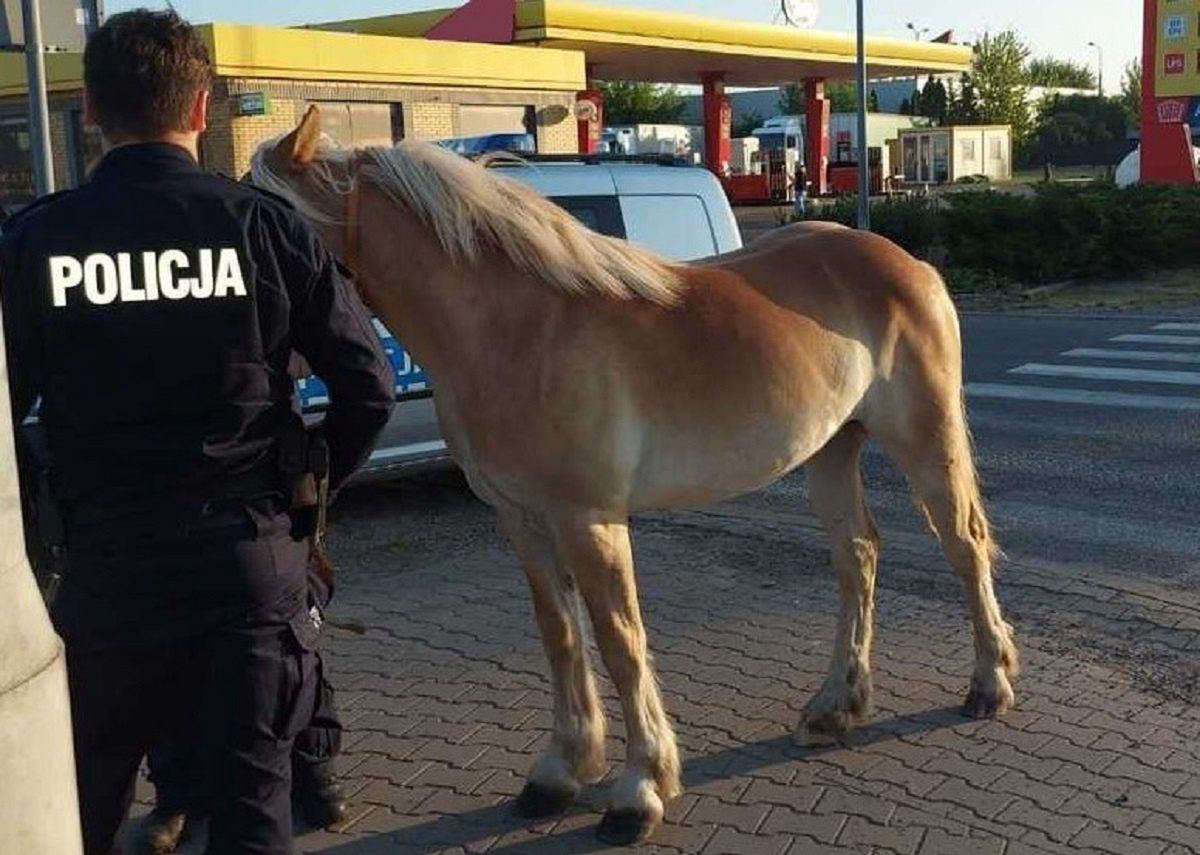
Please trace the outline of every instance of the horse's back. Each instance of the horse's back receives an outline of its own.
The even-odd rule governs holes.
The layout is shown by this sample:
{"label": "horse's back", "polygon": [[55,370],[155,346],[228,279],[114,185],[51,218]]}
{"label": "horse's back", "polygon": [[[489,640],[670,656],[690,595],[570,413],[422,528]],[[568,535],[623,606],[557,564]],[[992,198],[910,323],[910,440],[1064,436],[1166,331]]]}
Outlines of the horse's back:
{"label": "horse's back", "polygon": [[869,328],[882,335],[894,321],[906,319],[922,327],[944,326],[954,309],[938,271],[886,238],[870,232],[851,229],[833,222],[812,221],[780,227],[757,239],[739,251],[713,260],[704,267],[725,270],[779,305],[831,328],[854,329],[866,334]]}

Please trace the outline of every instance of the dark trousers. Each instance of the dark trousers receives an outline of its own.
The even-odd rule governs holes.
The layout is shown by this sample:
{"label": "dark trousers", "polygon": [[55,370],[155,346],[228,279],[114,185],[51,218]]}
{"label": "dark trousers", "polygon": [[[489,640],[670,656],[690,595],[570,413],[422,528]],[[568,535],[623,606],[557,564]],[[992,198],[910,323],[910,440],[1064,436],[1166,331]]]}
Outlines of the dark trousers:
{"label": "dark trousers", "polygon": [[197,517],[176,516],[171,527],[132,520],[125,527],[76,525],[69,545],[67,570],[52,612],[66,646],[81,816],[86,855],[108,855],[130,803],[139,765],[146,752],[165,736],[187,729],[199,745],[201,790],[210,816],[208,855],[283,855],[292,851],[291,756],[294,738],[310,722],[317,686],[317,627],[305,608],[305,545],[290,541],[287,516],[236,512],[222,516],[202,509]]}
{"label": "dark trousers", "polygon": [[[147,755],[149,778],[155,787],[157,808],[165,812],[183,812],[194,816],[207,814],[209,810],[204,798],[204,746],[198,735],[196,721],[179,722],[180,728],[164,735],[152,745]],[[315,688],[312,705],[296,711],[304,723],[294,742],[292,753],[293,782],[299,787],[317,781],[332,773],[332,760],[341,750],[342,724],[337,714],[333,688],[326,677],[319,651],[314,651],[314,670]],[[322,577],[317,564],[311,560],[307,564],[308,608],[316,610],[322,620],[333,594],[332,585]]]}
{"label": "dark trousers", "polygon": [[[149,778],[155,787],[157,808],[166,813],[186,813],[192,816],[203,816],[209,811],[204,798],[203,749],[197,733],[197,721],[189,720],[180,723],[181,730],[169,734],[154,744],[147,755]],[[342,725],[336,711],[334,690],[324,674],[324,664],[318,652],[315,663],[316,684],[314,706],[306,724],[294,741],[291,756],[294,786],[301,786],[303,782],[317,780],[331,772],[330,765],[341,749]]]}
{"label": "dark trousers", "polygon": [[205,746],[204,788],[211,817],[208,852],[214,855],[291,853],[291,755],[293,739],[307,722],[302,713],[313,708],[315,656],[300,643],[289,626],[271,625],[225,629],[194,641],[152,647],[114,648],[67,654],[75,738],[77,773],[86,854],[107,855],[130,804],[138,766],[157,736],[178,729],[183,721],[200,730],[200,744]]}

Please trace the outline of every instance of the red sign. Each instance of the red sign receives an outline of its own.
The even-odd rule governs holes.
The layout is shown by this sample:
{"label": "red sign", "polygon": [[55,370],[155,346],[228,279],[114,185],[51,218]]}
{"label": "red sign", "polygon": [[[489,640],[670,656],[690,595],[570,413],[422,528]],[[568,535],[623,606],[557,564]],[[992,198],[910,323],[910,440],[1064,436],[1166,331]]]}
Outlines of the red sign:
{"label": "red sign", "polygon": [[1164,55],[1164,74],[1169,75],[1180,75],[1185,73],[1186,69],[1186,56],[1181,53],[1169,53]]}
{"label": "red sign", "polygon": [[1158,120],[1160,124],[1177,124],[1184,122],[1190,103],[1185,99],[1163,99],[1158,102],[1157,107]]}

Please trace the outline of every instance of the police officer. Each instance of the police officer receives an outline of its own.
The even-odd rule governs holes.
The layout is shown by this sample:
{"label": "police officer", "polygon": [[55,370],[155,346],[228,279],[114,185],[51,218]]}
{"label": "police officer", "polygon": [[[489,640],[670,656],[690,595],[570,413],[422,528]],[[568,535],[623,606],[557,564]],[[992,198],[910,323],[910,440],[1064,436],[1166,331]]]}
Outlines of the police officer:
{"label": "police officer", "polygon": [[287,363],[293,349],[302,354],[331,389],[332,404],[323,423],[334,490],[364,460],[394,403],[392,374],[365,310],[314,233],[287,204],[239,183],[203,173],[197,162],[198,136],[206,127],[212,66],[198,33],[173,13],[140,10],[111,17],[90,39],[84,54],[85,115],[102,130],[106,153],[86,185],[29,207],[7,222],[0,243],[0,280],[15,412],[24,415],[39,396],[58,500],[66,522],[66,567],[51,614],[66,644],[85,852],[107,854],[129,804],[139,761],[160,733],[199,730],[207,763],[204,786],[211,818],[209,854],[291,852],[290,757],[294,738],[310,717],[317,685],[314,654],[318,625],[307,609],[307,539],[294,539],[289,511],[296,435],[303,435]]}

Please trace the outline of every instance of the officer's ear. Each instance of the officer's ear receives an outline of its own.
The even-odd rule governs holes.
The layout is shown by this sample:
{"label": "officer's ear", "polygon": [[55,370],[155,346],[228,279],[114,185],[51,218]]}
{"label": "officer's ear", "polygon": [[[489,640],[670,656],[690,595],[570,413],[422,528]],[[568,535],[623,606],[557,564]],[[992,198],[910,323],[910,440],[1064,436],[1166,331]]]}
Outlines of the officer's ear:
{"label": "officer's ear", "polygon": [[189,120],[189,130],[196,133],[203,133],[207,130],[210,101],[210,91],[205,89],[198,92],[194,102]]}
{"label": "officer's ear", "polygon": [[294,130],[280,141],[274,153],[276,160],[288,165],[294,171],[301,172],[315,159],[318,152],[321,136],[321,125],[320,112],[316,105],[310,105],[301,122]]}

